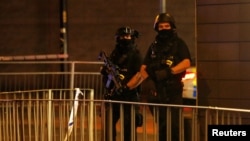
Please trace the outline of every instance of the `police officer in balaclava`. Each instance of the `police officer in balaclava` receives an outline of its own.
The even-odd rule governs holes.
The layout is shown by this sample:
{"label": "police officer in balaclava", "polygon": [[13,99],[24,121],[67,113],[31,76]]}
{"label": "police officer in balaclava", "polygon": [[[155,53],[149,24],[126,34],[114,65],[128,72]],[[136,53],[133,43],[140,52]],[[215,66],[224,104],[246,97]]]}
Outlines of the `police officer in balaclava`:
{"label": "police officer in balaclava", "polygon": [[[112,63],[116,65],[118,69],[120,78],[122,85],[124,85],[139,71],[142,62],[142,58],[140,53],[137,47],[136,40],[139,36],[138,32],[132,28],[128,26],[123,26],[118,28],[115,34],[115,39],[116,43],[115,47],[111,53],[109,57]],[[131,126],[136,127],[141,126],[142,122],[142,117],[139,111],[139,107],[134,105],[136,116],[132,117],[131,110],[131,104],[123,104],[122,112],[123,117],[120,116],[120,110],[121,103],[113,103],[111,104],[107,104],[106,107],[107,115],[106,119],[108,119],[106,125],[110,125],[108,121],[111,117],[109,117],[109,111],[110,105],[112,108],[112,127],[107,126],[106,129],[107,133],[105,138],[109,140],[111,134],[107,131],[112,131],[112,141],[116,141],[116,124],[120,118],[123,118],[124,129],[123,130],[124,141],[133,141],[131,134]],[[139,91],[140,86],[129,90],[128,89],[120,91],[116,91],[114,85],[111,84],[107,89],[107,94],[106,99],[113,100],[139,102]],[[103,77],[107,79],[108,70],[102,70]],[[132,121],[133,117],[136,121],[134,126],[131,121]],[[104,83],[106,83],[105,80],[104,78]],[[136,129],[134,130],[136,134]]]}

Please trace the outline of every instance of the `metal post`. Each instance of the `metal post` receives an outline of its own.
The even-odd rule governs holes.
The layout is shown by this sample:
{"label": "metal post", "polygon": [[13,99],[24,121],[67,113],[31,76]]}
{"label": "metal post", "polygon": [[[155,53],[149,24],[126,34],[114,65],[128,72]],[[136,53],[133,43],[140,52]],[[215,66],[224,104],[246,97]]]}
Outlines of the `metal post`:
{"label": "metal post", "polygon": [[61,49],[61,53],[63,54],[67,54],[67,5],[66,0],[60,0],[60,33]]}
{"label": "metal post", "polygon": [[71,63],[71,67],[70,80],[70,99],[73,99],[73,94],[74,90],[73,92],[74,88],[74,84],[75,78],[74,80],[75,72],[75,62],[73,62]]}
{"label": "metal post", "polygon": [[160,12],[162,13],[166,12],[166,0],[160,0]]}
{"label": "metal post", "polygon": [[[67,35],[67,3],[66,1],[68,0],[60,0],[60,54],[68,54]],[[63,72],[67,72],[68,70],[68,68],[67,63],[64,62],[68,60],[67,58],[63,58],[62,60],[61,58],[62,64],[60,66],[61,71]],[[67,85],[68,87],[67,82],[67,78],[66,80],[65,75],[63,75],[62,78],[63,86],[61,87],[65,88]]]}

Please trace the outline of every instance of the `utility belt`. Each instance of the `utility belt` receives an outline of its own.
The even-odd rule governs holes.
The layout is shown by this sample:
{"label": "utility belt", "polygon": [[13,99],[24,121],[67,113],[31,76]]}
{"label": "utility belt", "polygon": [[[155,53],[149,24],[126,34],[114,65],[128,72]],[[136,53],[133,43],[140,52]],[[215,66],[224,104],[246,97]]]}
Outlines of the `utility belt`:
{"label": "utility belt", "polygon": [[170,79],[166,80],[154,83],[157,85],[155,86],[159,88],[158,89],[164,88],[171,89],[175,89],[182,88],[184,85],[182,81],[178,79]]}
{"label": "utility belt", "polygon": [[182,84],[184,83],[180,80],[174,79],[176,80],[166,80],[164,83],[168,85],[181,84]]}

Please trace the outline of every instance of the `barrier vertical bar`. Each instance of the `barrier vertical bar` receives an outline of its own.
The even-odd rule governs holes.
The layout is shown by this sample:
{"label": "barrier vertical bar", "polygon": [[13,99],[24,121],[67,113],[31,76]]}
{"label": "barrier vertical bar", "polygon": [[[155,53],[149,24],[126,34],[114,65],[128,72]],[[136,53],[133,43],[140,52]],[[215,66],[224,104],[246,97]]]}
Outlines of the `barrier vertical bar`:
{"label": "barrier vertical bar", "polygon": [[70,80],[70,91],[71,89],[70,94],[70,99],[74,99],[73,96],[74,96],[73,92],[74,88],[74,77],[75,73],[74,75],[75,69],[75,62],[72,62],[71,67]]}
{"label": "barrier vertical bar", "polygon": [[89,141],[94,141],[94,140],[93,136],[94,138],[93,131],[94,131],[93,128],[94,123],[93,125],[94,121],[93,123],[94,119],[93,121],[94,117],[94,90],[92,89],[90,89],[90,99],[89,114]]}
{"label": "barrier vertical bar", "polygon": [[51,111],[52,107],[52,100],[51,102],[52,98],[52,90],[49,90],[48,97],[48,111],[47,109],[48,113],[47,112],[48,116],[47,119],[48,117],[48,141],[51,141],[52,135],[51,134],[52,130],[51,127],[52,129],[51,125],[52,127],[51,122],[52,115],[51,117],[52,109]]}

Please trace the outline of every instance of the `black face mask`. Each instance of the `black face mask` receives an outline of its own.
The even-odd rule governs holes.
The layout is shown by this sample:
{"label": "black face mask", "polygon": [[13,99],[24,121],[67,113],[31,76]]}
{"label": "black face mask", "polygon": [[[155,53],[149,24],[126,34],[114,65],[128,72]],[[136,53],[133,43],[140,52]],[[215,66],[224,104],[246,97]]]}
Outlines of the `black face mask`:
{"label": "black face mask", "polygon": [[174,35],[174,31],[170,29],[171,30],[164,30],[166,29],[158,31],[158,39],[161,40],[165,40],[173,37]]}
{"label": "black face mask", "polygon": [[133,44],[133,41],[130,39],[121,39],[118,41],[118,45],[119,44],[124,47],[128,46]]}

